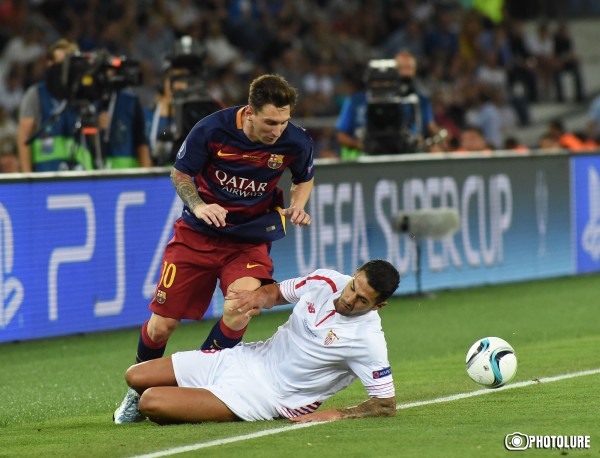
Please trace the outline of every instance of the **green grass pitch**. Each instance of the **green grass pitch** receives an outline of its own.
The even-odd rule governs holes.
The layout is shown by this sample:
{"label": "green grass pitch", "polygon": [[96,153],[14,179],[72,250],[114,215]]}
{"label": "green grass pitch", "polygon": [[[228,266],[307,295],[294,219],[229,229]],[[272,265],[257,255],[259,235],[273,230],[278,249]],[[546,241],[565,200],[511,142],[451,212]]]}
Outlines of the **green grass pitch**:
{"label": "green grass pitch", "polygon": [[[396,417],[333,422],[240,440],[240,436],[278,428],[291,428],[289,421],[187,425],[159,427],[149,422],[116,426],[110,417],[126,391],[123,372],[134,359],[139,329],[117,331],[0,345],[0,457],[128,457],[219,440],[223,442],[175,456],[246,457],[498,457],[512,456],[573,457],[600,456],[600,373],[493,392],[481,396],[399,409]],[[477,338],[499,335],[514,346],[520,365],[514,383],[600,368],[600,274],[591,275],[442,292],[431,298],[396,297],[381,313],[393,371],[399,405],[480,390],[466,375],[464,360],[466,351]],[[518,431],[530,435],[590,435],[589,450],[564,450],[534,449],[522,452],[508,452],[504,447],[504,435]],[[197,348],[214,322],[183,324],[172,337],[166,353]],[[288,311],[266,313],[251,322],[245,341],[266,339],[287,317]],[[331,398],[322,408],[354,405],[367,398],[359,382]]]}

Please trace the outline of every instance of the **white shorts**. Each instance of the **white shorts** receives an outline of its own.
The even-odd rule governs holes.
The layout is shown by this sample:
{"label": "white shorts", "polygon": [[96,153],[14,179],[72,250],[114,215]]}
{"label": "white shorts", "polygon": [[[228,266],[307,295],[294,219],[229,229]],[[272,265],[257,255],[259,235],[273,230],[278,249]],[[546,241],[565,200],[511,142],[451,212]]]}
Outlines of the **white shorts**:
{"label": "white shorts", "polygon": [[253,359],[241,345],[232,349],[226,349],[215,352],[189,351],[174,353],[172,359],[174,371],[178,386],[183,387],[203,388],[211,392],[228,406],[234,414],[245,421],[271,420],[280,417],[274,402],[274,398],[270,390],[260,378],[252,375],[256,372],[247,363]]}

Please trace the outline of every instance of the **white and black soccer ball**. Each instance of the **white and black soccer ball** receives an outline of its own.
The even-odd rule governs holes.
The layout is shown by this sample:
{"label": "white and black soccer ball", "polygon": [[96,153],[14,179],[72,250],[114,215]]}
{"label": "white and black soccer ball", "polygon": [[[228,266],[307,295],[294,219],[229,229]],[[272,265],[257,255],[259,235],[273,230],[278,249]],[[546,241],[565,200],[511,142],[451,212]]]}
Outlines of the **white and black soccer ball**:
{"label": "white and black soccer ball", "polygon": [[467,352],[466,359],[466,370],[471,379],[480,385],[489,388],[497,388],[502,386],[511,381],[514,377],[517,371],[517,358],[514,349],[509,343],[502,339],[497,337],[486,337],[476,341]]}

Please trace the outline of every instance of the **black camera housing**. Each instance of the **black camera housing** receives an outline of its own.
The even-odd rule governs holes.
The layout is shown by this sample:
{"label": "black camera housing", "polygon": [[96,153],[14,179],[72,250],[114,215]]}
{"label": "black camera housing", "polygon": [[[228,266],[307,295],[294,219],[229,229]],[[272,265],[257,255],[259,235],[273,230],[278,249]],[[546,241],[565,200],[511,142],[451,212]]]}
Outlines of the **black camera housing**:
{"label": "black camera housing", "polygon": [[370,155],[411,153],[416,151],[417,138],[412,129],[419,116],[419,101],[413,78],[400,77],[395,60],[391,59],[378,59],[369,61],[365,78],[367,89],[367,104],[365,150]]}
{"label": "black camera housing", "polygon": [[70,102],[94,102],[108,99],[112,93],[129,86],[140,86],[143,82],[142,73],[138,62],[129,60],[124,57],[115,57],[104,51],[88,53],[69,53],[64,60],[49,67],[46,76],[46,82],[48,89],[54,98],[58,100],[66,100]]}
{"label": "black camera housing", "polygon": [[[183,36],[178,40],[172,52],[165,59],[165,76],[169,78],[172,95],[172,103],[175,125],[173,130],[163,136],[162,140],[172,142],[171,151],[168,157],[160,160],[172,164],[181,145],[194,125],[203,118],[223,108],[221,104],[211,96],[206,85],[207,70],[204,64],[206,51],[204,47],[196,40],[189,36]],[[178,82],[185,83],[180,85],[176,84]]]}

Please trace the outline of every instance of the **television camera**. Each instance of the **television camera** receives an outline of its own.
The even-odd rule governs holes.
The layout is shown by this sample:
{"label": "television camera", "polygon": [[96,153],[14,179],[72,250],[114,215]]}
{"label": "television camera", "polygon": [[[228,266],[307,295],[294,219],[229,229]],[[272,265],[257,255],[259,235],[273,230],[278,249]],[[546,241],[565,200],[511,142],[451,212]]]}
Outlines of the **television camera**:
{"label": "television camera", "polygon": [[395,59],[377,59],[369,61],[365,78],[367,87],[367,116],[365,142],[365,150],[369,155],[410,153],[416,151],[419,135],[419,129],[414,126],[421,126],[421,116],[419,102],[413,79],[399,76]]}
{"label": "television camera", "polygon": [[67,54],[64,60],[50,66],[46,72],[45,82],[49,92],[57,100],[62,101],[62,109],[55,112],[47,122],[51,126],[66,108],[71,108],[78,114],[75,124],[77,138],[74,147],[75,152],[79,147],[89,150],[94,159],[94,167],[98,169],[104,168],[103,154],[98,130],[97,119],[98,110],[106,107],[113,94],[120,90],[130,86],[139,86],[143,82],[141,69],[138,62],[122,57],[113,56],[104,50],[87,53],[76,52]]}
{"label": "television camera", "polygon": [[165,59],[165,77],[168,81],[171,97],[169,110],[173,118],[168,130],[160,132],[156,147],[157,151],[153,151],[155,162],[159,165],[172,164],[181,145],[189,132],[197,122],[208,115],[224,107],[210,95],[206,85],[208,73],[204,65],[206,52],[204,47],[196,40],[189,36],[183,36],[176,43],[172,52]]}
{"label": "television camera", "polygon": [[114,92],[129,86],[138,86],[142,84],[142,73],[138,62],[110,55],[106,50],[89,53],[68,53],[63,61],[52,65],[48,70],[46,78],[48,89],[56,100],[66,100],[72,104],[76,105],[105,100]]}

